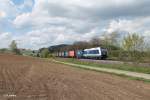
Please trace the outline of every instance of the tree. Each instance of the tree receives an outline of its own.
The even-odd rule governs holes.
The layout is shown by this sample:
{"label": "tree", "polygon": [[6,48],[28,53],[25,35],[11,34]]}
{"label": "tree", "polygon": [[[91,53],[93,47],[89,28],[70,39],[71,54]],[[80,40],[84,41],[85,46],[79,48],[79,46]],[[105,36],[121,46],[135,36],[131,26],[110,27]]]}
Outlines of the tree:
{"label": "tree", "polygon": [[13,53],[17,54],[21,54],[20,50],[18,49],[17,44],[15,40],[13,40],[10,45],[10,48]]}
{"label": "tree", "polygon": [[47,58],[51,55],[48,54],[50,54],[48,49],[47,48],[43,48],[41,51],[41,57],[43,58]]}
{"label": "tree", "polygon": [[103,44],[110,45],[118,45],[118,41],[120,37],[120,33],[116,32],[111,32],[113,33],[103,33],[102,37],[103,43]]}
{"label": "tree", "polygon": [[132,60],[133,60],[137,61],[141,59],[143,55],[142,56],[142,52],[144,48],[144,38],[140,36],[136,33],[132,33],[134,34],[127,34],[129,35],[125,37],[123,41],[123,45],[122,45],[124,50],[129,53],[127,53],[129,59]]}
{"label": "tree", "polygon": [[75,41],[71,47],[70,45],[70,51],[72,49],[76,50],[80,49],[82,49],[80,50],[85,49],[90,47],[90,43],[85,41],[76,41],[76,43]]}
{"label": "tree", "polygon": [[89,41],[90,43],[93,47],[97,47],[101,45],[102,43],[101,44],[101,39],[96,37],[94,37]]}
{"label": "tree", "polygon": [[120,34],[121,33],[116,32],[112,32],[109,36],[110,43],[113,45],[115,45],[119,46],[121,44],[117,43],[119,42]]}
{"label": "tree", "polygon": [[123,46],[124,50],[129,51],[142,51],[143,50],[144,42],[144,38],[135,33],[131,34],[128,34],[128,36],[124,38],[123,42]]}

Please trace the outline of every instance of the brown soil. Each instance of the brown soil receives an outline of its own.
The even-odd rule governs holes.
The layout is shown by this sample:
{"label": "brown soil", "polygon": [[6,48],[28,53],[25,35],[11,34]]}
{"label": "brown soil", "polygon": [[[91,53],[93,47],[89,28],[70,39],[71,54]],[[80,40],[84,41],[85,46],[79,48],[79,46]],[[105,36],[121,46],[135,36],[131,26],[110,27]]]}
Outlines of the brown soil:
{"label": "brown soil", "polygon": [[84,70],[64,65],[54,63],[50,61],[47,61],[34,58],[26,57],[11,55],[1,54],[0,57],[0,100],[150,100],[150,85],[149,83],[145,83],[138,81],[129,80],[121,77],[109,74],[91,71]]}

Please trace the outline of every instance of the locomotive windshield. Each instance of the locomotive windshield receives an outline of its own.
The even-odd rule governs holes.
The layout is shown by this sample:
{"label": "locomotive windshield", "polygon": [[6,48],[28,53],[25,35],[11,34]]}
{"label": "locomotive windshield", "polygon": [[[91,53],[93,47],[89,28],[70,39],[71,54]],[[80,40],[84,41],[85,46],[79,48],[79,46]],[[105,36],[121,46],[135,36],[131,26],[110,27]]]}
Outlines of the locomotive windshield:
{"label": "locomotive windshield", "polygon": [[88,54],[99,54],[99,50],[92,50],[88,52],[90,53]]}

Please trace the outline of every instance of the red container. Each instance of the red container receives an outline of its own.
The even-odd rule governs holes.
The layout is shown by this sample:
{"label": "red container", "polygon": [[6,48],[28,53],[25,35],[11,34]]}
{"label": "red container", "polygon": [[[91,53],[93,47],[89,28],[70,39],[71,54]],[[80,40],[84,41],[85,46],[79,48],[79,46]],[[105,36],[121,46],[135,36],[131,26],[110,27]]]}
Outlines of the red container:
{"label": "red container", "polygon": [[75,51],[69,51],[69,57],[75,57]]}

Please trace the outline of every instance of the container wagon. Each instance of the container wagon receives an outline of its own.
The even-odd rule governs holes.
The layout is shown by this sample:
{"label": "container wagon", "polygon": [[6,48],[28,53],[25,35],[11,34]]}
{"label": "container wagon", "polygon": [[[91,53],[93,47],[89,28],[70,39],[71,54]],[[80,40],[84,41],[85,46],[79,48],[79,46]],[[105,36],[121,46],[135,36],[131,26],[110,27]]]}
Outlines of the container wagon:
{"label": "container wagon", "polygon": [[66,57],[81,59],[79,58],[83,58],[87,59],[85,58],[96,59],[106,59],[108,57],[108,53],[107,49],[99,47],[95,47],[97,48],[92,48],[81,50],[75,50],[77,51],[73,50],[69,51],[57,52],[56,56],[57,55],[59,57],[63,57],[68,58]]}
{"label": "container wagon", "polygon": [[76,53],[76,58],[78,59],[83,58],[83,50],[77,50]]}

